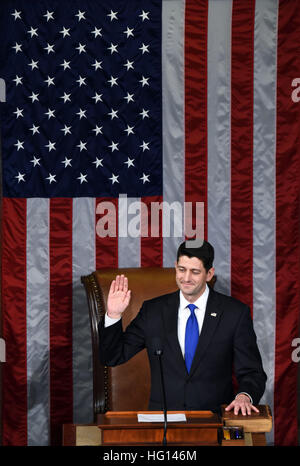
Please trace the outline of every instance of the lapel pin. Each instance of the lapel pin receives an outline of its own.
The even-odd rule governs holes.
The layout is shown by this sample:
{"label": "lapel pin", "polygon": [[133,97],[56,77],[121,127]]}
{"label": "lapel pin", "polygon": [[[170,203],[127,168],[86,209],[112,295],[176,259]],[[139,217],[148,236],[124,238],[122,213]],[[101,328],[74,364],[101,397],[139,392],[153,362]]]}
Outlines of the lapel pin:
{"label": "lapel pin", "polygon": [[211,313],[210,315],[214,317],[218,316],[217,315],[217,313]]}

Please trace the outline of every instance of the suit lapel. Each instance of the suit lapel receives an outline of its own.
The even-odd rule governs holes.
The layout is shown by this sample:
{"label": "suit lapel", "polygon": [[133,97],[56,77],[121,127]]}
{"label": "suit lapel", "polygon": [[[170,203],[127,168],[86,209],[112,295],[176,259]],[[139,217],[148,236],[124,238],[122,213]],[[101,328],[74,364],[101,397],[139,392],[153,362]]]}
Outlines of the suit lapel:
{"label": "suit lapel", "polygon": [[205,353],[207,347],[210,342],[217,327],[219,323],[223,310],[218,306],[218,302],[217,295],[211,288],[209,294],[203,324],[199,338],[198,344],[196,350],[189,376],[191,376],[199,364],[203,357]]}
{"label": "suit lapel", "polygon": [[168,299],[164,305],[163,312],[164,325],[165,329],[166,341],[172,349],[174,357],[174,359],[180,367],[180,369],[185,369],[185,363],[179,343],[178,338],[178,320],[179,298],[179,291],[177,291],[169,295]]}

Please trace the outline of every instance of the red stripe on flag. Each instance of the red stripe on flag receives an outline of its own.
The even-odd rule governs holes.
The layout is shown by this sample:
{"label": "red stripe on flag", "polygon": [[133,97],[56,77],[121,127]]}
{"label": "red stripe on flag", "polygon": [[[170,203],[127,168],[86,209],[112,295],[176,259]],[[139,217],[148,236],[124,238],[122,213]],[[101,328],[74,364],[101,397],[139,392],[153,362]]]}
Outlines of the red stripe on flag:
{"label": "red stripe on flag", "polygon": [[96,269],[101,268],[118,268],[118,198],[96,198],[96,234],[95,238],[96,258]]}
{"label": "red stripe on flag", "polygon": [[274,416],[275,426],[275,445],[297,445],[297,364],[291,360],[292,340],[298,336],[298,329],[300,298],[299,294],[300,258],[299,206],[300,140],[299,126],[300,118],[300,104],[292,100],[291,96],[293,89],[291,85],[293,79],[299,77],[300,63],[299,47],[300,39],[300,27],[299,2],[285,2],[281,1],[279,7],[278,31],[277,84],[277,125],[276,170],[276,333],[275,366]]}
{"label": "red stripe on flag", "polygon": [[[208,1],[204,0],[200,1],[186,0],[185,19],[185,143],[185,202],[192,202],[194,206],[196,202],[204,202],[204,236],[207,237],[207,33],[208,11]],[[192,229],[196,228],[195,217]]]}
{"label": "red stripe on flag", "polygon": [[62,424],[72,422],[73,416],[72,355],[72,199],[65,199],[59,198],[50,200],[50,228],[49,241],[50,283],[50,366],[50,412],[51,434],[51,445],[61,444],[62,434]]}
{"label": "red stripe on flag", "polygon": [[2,325],[3,337],[6,342],[6,361],[2,366],[2,383],[4,388],[2,398],[2,439],[3,445],[22,446],[27,445],[27,355],[26,332],[26,199],[6,199],[2,200],[2,271],[1,275],[2,285]]}
{"label": "red stripe on flag", "polygon": [[[141,215],[141,230],[142,234],[141,239],[141,267],[162,267],[163,263],[163,250],[162,227],[162,210],[160,210],[159,215],[155,215],[156,207],[162,205],[162,196],[153,196],[151,197],[146,197],[141,199],[142,203],[147,207],[147,212],[142,210]],[[154,211],[151,206],[155,207]]]}
{"label": "red stripe on flag", "polygon": [[254,50],[254,35],[255,1],[250,0],[246,2],[234,2],[232,14],[232,61],[231,74],[232,78],[231,89],[231,294],[249,305],[252,310],[253,289],[252,277],[253,273],[253,72]]}

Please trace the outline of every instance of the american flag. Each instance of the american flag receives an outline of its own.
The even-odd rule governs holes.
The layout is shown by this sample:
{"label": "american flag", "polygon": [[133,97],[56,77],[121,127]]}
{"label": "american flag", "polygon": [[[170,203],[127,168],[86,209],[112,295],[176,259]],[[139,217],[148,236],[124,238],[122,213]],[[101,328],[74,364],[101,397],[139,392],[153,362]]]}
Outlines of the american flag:
{"label": "american flag", "polygon": [[[155,237],[121,235],[125,213],[137,222],[137,204],[198,202],[204,202],[205,236],[215,246],[216,289],[240,299],[251,306],[258,343],[268,377],[266,392],[261,402],[271,405],[274,427],[267,442],[282,445],[297,445],[297,364],[292,359],[292,341],[298,336],[299,314],[299,193],[300,149],[299,138],[300,104],[292,97],[294,80],[298,77],[300,22],[298,0],[221,0],[106,0],[56,1],[6,0],[0,5],[0,77],[6,82],[6,103],[1,103],[2,162],[3,168],[2,235],[2,335],[6,342],[6,363],[2,364],[3,441],[4,445],[46,445],[60,443],[62,423],[86,423],[92,421],[92,392],[91,351],[87,305],[79,277],[101,267],[169,267],[173,265],[177,246],[183,239],[174,235]],[[99,225],[105,226],[105,207],[114,206],[116,214],[114,221],[115,235],[99,235]],[[140,225],[150,222],[152,218],[145,218],[140,210]]]}

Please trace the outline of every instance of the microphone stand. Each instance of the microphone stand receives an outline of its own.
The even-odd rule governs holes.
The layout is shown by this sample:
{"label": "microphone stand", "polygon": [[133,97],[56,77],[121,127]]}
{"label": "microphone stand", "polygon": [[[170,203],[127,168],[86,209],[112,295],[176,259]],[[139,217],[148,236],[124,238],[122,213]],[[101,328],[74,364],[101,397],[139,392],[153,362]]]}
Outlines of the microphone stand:
{"label": "microphone stand", "polygon": [[163,398],[163,402],[164,422],[164,434],[162,443],[163,445],[167,445],[167,441],[166,437],[167,431],[167,410],[166,399],[165,388],[163,372],[161,356],[162,356],[163,352],[161,349],[157,349],[156,351],[155,349],[155,355],[157,355],[159,360],[160,369],[161,381],[161,385]]}

